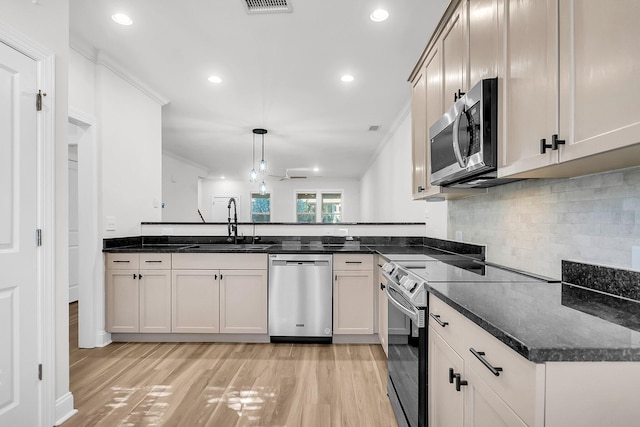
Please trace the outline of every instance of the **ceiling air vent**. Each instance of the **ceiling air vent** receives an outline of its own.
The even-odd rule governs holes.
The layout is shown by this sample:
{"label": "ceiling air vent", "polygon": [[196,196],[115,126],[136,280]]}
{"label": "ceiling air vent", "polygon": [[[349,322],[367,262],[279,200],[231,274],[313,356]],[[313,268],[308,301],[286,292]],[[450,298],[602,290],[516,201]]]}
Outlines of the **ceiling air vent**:
{"label": "ceiling air vent", "polygon": [[371,131],[378,131],[380,127],[379,125],[371,125],[368,130]]}
{"label": "ceiling air vent", "polygon": [[248,14],[271,13],[278,13],[291,12],[292,8],[288,0],[243,0]]}

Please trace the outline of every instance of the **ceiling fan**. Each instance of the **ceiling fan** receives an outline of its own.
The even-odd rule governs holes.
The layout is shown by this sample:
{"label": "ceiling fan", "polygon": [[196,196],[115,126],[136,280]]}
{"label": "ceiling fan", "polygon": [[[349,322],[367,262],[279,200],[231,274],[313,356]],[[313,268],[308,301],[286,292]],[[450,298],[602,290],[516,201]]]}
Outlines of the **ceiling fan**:
{"label": "ceiling fan", "polygon": [[284,175],[268,175],[275,178],[279,178],[280,181],[283,181],[293,179],[307,179],[307,176],[301,175],[289,175],[289,169],[285,169],[285,171]]}

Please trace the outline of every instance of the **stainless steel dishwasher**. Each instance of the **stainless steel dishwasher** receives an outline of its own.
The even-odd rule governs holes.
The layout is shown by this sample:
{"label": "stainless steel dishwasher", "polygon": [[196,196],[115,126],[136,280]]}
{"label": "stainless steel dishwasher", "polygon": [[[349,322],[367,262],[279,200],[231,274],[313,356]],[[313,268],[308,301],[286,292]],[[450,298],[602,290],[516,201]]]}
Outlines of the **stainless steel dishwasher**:
{"label": "stainless steel dishwasher", "polygon": [[269,334],[272,342],[313,342],[332,343],[332,255],[318,254],[269,254]]}

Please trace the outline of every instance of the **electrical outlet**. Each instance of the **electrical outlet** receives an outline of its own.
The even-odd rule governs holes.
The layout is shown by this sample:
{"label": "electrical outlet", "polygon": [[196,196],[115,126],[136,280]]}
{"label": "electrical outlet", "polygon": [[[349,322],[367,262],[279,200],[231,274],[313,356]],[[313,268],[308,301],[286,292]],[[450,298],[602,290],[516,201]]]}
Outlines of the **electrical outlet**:
{"label": "electrical outlet", "polygon": [[115,231],[116,229],[116,217],[111,216],[107,216],[106,218],[105,216],[105,227],[106,231]]}
{"label": "electrical outlet", "polygon": [[455,240],[459,241],[463,241],[463,232],[459,230],[455,232]]}
{"label": "electrical outlet", "polygon": [[640,270],[640,246],[632,246],[632,268],[638,270]]}

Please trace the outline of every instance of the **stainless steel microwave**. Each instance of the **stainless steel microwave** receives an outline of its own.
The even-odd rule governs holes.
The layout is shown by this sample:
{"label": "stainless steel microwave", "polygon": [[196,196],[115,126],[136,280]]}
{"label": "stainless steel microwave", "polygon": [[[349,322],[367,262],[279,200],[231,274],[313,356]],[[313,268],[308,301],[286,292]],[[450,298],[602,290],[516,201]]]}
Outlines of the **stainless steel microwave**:
{"label": "stainless steel microwave", "polygon": [[478,187],[487,187],[514,181],[497,179],[498,89],[498,78],[481,80],[465,94],[461,96],[449,110],[429,128],[430,158],[431,173],[430,180],[432,185],[469,188]]}

